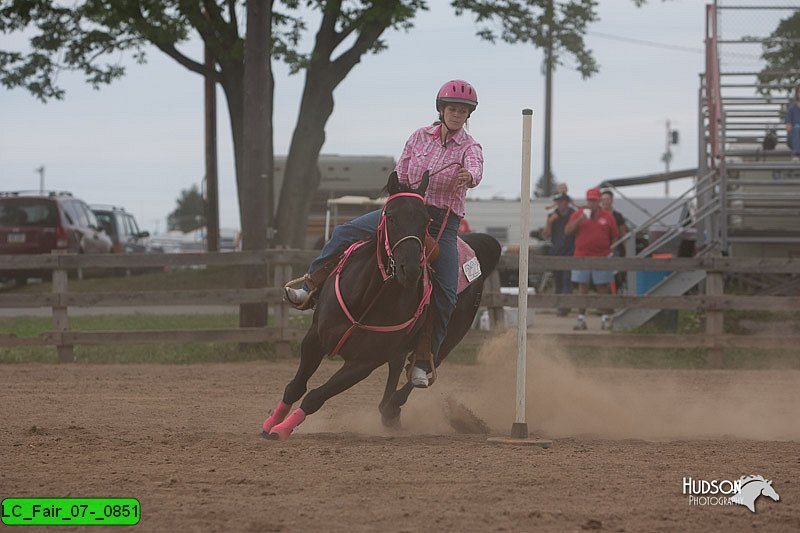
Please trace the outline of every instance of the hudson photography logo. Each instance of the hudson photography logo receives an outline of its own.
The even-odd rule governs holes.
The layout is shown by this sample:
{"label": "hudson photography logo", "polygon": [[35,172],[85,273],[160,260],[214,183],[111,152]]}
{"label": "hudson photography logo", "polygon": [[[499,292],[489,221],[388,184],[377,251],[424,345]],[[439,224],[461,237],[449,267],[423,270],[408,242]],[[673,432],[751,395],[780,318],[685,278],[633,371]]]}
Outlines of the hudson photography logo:
{"label": "hudson photography logo", "polygon": [[772,486],[772,481],[766,479],[760,475],[752,475],[750,476],[743,476],[735,480],[716,480],[694,479],[690,477],[684,477],[682,482],[683,492],[688,498],[689,505],[705,506],[724,505],[741,505],[747,507],[751,512],[756,513],[755,502],[762,495],[779,502],[780,496]]}

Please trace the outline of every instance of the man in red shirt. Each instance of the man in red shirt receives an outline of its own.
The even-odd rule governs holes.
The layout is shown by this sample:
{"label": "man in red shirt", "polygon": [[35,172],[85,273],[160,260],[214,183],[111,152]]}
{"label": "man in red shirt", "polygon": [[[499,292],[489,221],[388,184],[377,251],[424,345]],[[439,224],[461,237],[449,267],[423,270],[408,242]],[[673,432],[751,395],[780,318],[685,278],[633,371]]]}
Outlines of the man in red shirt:
{"label": "man in red shirt", "polygon": [[[586,195],[587,207],[577,210],[571,217],[565,228],[565,233],[569,235],[575,234],[575,244],[574,257],[608,257],[611,253],[610,244],[618,238],[619,232],[615,219],[611,213],[600,208],[601,193],[599,189],[593,188],[588,190]],[[588,294],[590,286],[593,284],[598,294],[609,294],[609,285],[613,279],[613,271],[589,270],[572,270],[571,281],[578,284],[579,294]],[[578,330],[586,330],[585,308],[580,308],[578,316],[578,322],[573,329]],[[601,329],[610,329],[610,319],[608,310],[603,310]]]}

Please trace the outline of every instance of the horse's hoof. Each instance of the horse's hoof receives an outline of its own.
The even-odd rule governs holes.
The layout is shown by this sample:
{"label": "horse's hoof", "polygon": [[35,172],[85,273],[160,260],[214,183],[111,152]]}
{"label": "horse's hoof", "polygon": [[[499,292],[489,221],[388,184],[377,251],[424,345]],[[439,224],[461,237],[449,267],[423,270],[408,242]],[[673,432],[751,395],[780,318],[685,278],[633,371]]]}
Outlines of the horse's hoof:
{"label": "horse's hoof", "polygon": [[400,414],[399,412],[394,416],[388,416],[382,415],[381,420],[384,427],[391,428],[400,428]]}
{"label": "horse's hoof", "polygon": [[280,435],[277,433],[269,433],[266,431],[262,431],[261,436],[262,439],[267,440],[280,440]]}

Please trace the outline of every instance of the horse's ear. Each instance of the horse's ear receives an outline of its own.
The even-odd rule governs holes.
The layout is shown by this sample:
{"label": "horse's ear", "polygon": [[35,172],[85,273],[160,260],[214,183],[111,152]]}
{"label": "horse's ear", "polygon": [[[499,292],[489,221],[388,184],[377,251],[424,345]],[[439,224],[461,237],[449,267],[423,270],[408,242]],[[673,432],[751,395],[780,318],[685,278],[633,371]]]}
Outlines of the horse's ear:
{"label": "horse's ear", "polygon": [[396,171],[393,171],[390,175],[387,184],[387,190],[390,196],[396,194],[400,191],[400,183]]}
{"label": "horse's ear", "polygon": [[415,191],[422,196],[425,196],[426,191],[429,184],[429,172],[426,170],[423,174],[421,182],[419,186]]}

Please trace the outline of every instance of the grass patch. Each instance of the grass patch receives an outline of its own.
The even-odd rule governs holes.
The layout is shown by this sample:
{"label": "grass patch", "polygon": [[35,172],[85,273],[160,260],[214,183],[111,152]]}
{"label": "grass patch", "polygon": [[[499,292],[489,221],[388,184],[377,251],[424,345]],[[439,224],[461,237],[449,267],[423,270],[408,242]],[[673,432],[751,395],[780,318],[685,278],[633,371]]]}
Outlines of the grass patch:
{"label": "grass patch", "polygon": [[[181,364],[262,360],[272,360],[276,358],[272,345],[251,345],[245,350],[240,350],[238,344],[226,343],[206,343],[202,344],[176,344],[85,346],[74,346],[75,362],[98,364],[111,363],[115,364],[138,363]],[[55,347],[33,346],[24,346],[13,348],[0,348],[0,363],[58,363]]]}
{"label": "grass patch", "polygon": [[[85,346],[75,346],[74,350],[76,361],[90,363],[156,363],[179,364],[209,362],[244,361],[275,358],[274,349],[269,343],[249,344],[243,351],[238,343],[192,343],[188,344],[161,344]],[[70,317],[70,329],[77,331],[191,330],[231,328],[238,327],[238,315],[121,315]],[[0,348],[0,363],[38,362],[55,363],[57,359],[55,346],[21,346],[10,348]],[[19,317],[15,318],[0,319],[0,333],[14,333],[19,336],[31,337],[52,330],[52,320],[48,317]]]}

